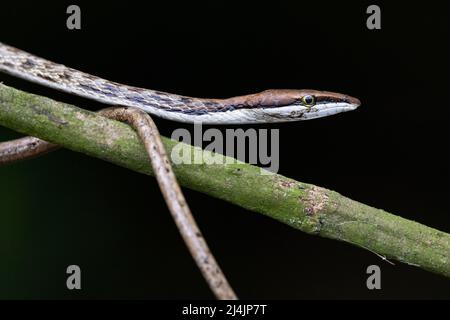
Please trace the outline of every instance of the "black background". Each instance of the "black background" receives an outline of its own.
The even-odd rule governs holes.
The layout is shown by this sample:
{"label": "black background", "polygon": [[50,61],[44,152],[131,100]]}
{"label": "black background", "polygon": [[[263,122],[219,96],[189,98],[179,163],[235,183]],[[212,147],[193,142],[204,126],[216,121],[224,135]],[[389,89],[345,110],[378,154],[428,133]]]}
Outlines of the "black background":
{"label": "black background", "polygon": [[[373,31],[366,29],[366,7],[373,2],[301,1],[244,4],[227,1],[191,2],[142,2],[60,1],[52,3],[11,1],[2,3],[0,17],[0,41],[54,61],[121,83],[198,97],[225,97],[256,92],[270,88],[310,88],[346,93],[359,98],[363,104],[357,111],[313,121],[257,126],[280,129],[280,174],[337,191],[351,198],[450,233],[448,198],[449,68],[450,9],[448,4],[428,1],[424,6],[405,1],[376,2],[382,9],[382,29]],[[0,298],[213,298],[184,246],[153,179],[77,153],[62,150],[35,160],[0,168]],[[205,195],[185,189],[185,195],[213,251],[240,297],[253,299],[342,298],[450,298],[450,283],[446,278],[403,264],[390,265],[372,253],[346,244],[307,235],[267,218]],[[103,105],[67,95],[0,74],[0,81],[12,86],[95,110]],[[74,292],[65,288],[65,267],[77,263],[82,269],[82,290]],[[382,291],[369,291],[366,287],[366,267],[377,263],[382,269]],[[82,30],[69,32],[66,27],[66,7],[78,3],[82,12]],[[161,134],[170,135],[175,128],[190,126],[157,119]],[[0,137],[3,141],[20,135],[1,127]]]}

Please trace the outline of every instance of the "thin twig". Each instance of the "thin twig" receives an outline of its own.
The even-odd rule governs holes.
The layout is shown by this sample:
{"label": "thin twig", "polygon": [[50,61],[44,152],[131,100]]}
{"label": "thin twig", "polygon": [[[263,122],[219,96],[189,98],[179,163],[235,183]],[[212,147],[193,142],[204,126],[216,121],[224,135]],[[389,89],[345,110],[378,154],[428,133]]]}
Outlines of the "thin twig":
{"label": "thin twig", "polygon": [[44,141],[38,138],[32,137],[26,137],[17,139],[0,143],[0,165],[3,165],[23,160],[34,158],[59,148],[57,145]]}
{"label": "thin twig", "polygon": [[237,299],[237,297],[232,289],[210,250],[199,229],[184,197],[177,181],[157,128],[150,116],[146,113],[138,109],[137,108],[115,108],[103,109],[101,114],[107,117],[127,123],[134,127],[144,144],[151,162],[157,180],[165,200],[180,232],[195,261],[202,272],[204,277],[217,298],[223,300]]}

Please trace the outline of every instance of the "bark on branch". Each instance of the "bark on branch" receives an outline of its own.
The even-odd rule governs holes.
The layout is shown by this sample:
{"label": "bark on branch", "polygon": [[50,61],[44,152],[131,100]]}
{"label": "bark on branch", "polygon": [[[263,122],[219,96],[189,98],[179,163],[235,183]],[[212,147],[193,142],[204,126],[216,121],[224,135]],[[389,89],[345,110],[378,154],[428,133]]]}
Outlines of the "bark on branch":
{"label": "bark on branch", "polygon": [[[232,164],[186,164],[174,165],[174,170],[181,185],[240,206],[246,209],[266,215],[307,233],[347,242],[366,249],[385,257],[413,265],[445,276],[450,277],[450,235],[440,231],[349,199],[333,191],[293,180],[280,175],[262,175],[260,168],[239,162]],[[0,84],[0,125],[30,135],[55,143],[69,149],[108,161],[141,173],[152,175],[145,150],[133,129],[122,123],[105,118],[97,114],[43,97],[23,92]],[[209,158],[219,156],[195,147],[184,145],[185,150],[190,150],[193,157]],[[170,154],[177,142],[163,137],[166,150]]]}

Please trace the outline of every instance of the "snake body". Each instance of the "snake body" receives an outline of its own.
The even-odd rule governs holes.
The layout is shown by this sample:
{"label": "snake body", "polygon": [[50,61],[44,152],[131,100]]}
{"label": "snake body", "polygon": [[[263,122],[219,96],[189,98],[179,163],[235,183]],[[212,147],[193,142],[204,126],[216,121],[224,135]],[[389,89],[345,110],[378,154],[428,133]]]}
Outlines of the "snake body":
{"label": "snake body", "polygon": [[150,114],[173,121],[193,123],[200,122],[207,124],[235,124],[280,122],[306,120],[327,116],[356,109],[360,104],[359,100],[350,96],[332,92],[312,90],[267,90],[259,93],[225,99],[217,99],[195,98],[130,86],[103,79],[44,59],[0,42],[0,71],[52,88],[101,102],[106,104],[133,107],[139,108]]}

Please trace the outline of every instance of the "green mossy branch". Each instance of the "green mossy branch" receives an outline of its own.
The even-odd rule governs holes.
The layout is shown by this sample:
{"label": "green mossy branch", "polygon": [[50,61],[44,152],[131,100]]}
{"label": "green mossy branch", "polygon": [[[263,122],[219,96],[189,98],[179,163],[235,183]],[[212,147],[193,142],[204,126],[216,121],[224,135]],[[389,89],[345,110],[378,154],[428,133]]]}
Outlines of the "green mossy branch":
{"label": "green mossy branch", "polygon": [[[383,256],[417,266],[430,271],[450,277],[450,235],[437,230],[349,199],[333,191],[293,180],[277,174],[263,174],[260,168],[239,162],[232,164],[186,164],[174,165],[174,169],[181,185],[229,202],[249,210],[266,215],[307,233],[347,242],[361,247]],[[125,124],[105,118],[97,114],[43,97],[23,92],[0,84],[0,124],[11,129],[55,143],[69,149],[102,159],[144,174],[152,174],[145,150],[134,131]],[[187,145],[183,145],[183,150],[191,152],[192,157],[199,156],[203,158],[221,156]],[[170,154],[177,142],[163,137],[166,149]]]}

